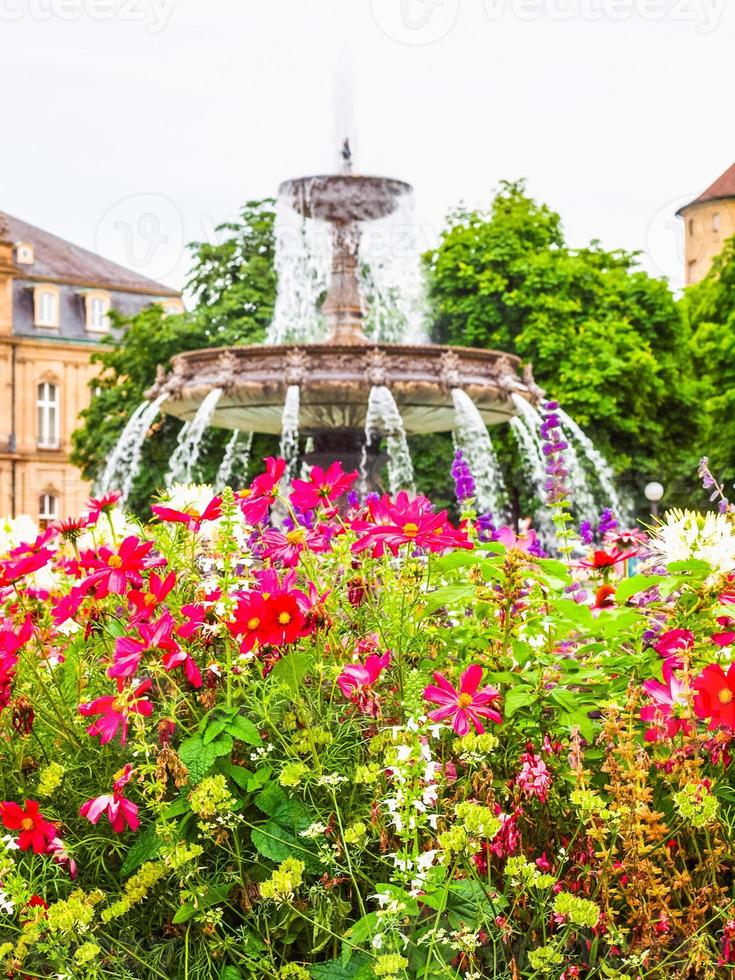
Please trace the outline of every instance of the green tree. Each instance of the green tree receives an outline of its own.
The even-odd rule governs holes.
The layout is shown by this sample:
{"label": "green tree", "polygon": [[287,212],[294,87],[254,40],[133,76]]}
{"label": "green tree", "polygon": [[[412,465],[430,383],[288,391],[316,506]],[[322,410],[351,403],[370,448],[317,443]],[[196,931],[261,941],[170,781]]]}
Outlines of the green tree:
{"label": "green tree", "polygon": [[[696,387],[689,365],[689,329],[667,284],[642,272],[633,253],[603,250],[597,241],[582,249],[572,249],[565,243],[560,216],[527,196],[524,182],[504,183],[488,211],[460,209],[451,215],[438,247],[424,255],[433,312],[432,334],[438,342],[507,350],[532,363],[536,380],[584,427],[613,464],[623,483],[641,500],[640,486],[655,476],[667,486],[667,503],[686,496],[693,488],[700,418]],[[499,434],[502,458],[510,481],[520,490],[517,466],[507,433]]]}
{"label": "green tree", "polygon": [[[73,434],[73,459],[87,479],[94,480],[100,473],[129,416],[153,383],[158,364],[168,368],[172,357],[185,350],[262,341],[273,312],[276,288],[274,261],[274,200],[248,201],[243,207],[238,221],[219,225],[217,243],[197,242],[192,244],[193,266],[187,288],[195,303],[192,312],[166,316],[160,306],[152,305],[131,318],[115,317],[116,340],[93,358],[101,367],[101,373],[91,384],[93,394],[89,407],[82,412],[82,426]],[[163,415],[154,425],[145,443],[143,463],[129,506],[143,513],[154,490],[161,486],[180,426],[177,420]],[[213,479],[230,435],[227,430],[209,430],[201,461],[201,479]],[[255,443],[254,453],[268,447]]]}
{"label": "green tree", "polygon": [[707,276],[699,283],[687,289],[682,300],[682,307],[692,332],[691,350],[695,373],[702,379],[705,420],[703,446],[716,475],[730,487],[735,479],[735,238],[731,238],[726,243]]}

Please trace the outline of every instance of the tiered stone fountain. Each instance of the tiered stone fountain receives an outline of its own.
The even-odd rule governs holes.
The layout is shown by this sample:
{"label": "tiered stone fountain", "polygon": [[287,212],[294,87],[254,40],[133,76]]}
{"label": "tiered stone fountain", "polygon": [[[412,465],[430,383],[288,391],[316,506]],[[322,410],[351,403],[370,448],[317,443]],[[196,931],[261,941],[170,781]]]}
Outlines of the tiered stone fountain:
{"label": "tiered stone fountain", "polygon": [[239,346],[191,351],[174,357],[170,375],[160,377],[148,397],[166,396],[162,410],[185,421],[192,421],[207,395],[219,388],[221,392],[208,424],[242,432],[281,433],[284,403],[290,386],[299,386],[299,432],[314,441],[307,461],[323,465],[338,458],[350,468],[361,463],[373,478],[378,467],[378,441],[365,432],[370,391],[377,387],[389,389],[398,409],[407,435],[455,430],[456,389],[461,389],[472,400],[486,426],[504,422],[517,414],[517,398],[536,403],[540,395],[528,366],[522,371],[518,357],[494,351],[427,344],[413,345],[369,342],[363,331],[364,304],[357,275],[361,225],[392,213],[411,187],[400,180],[349,173],[301,178],[284,182],[279,192],[303,217],[320,219],[331,224],[332,244],[331,282],[321,309],[331,330],[326,343]]}

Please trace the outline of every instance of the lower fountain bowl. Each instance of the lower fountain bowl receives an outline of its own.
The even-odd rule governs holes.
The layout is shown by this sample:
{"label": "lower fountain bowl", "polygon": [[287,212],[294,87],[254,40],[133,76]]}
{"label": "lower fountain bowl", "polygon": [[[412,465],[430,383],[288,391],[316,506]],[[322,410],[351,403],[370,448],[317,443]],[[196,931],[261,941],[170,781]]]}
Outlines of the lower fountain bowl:
{"label": "lower fountain bowl", "polygon": [[370,389],[377,385],[387,385],[395,399],[408,435],[448,431],[454,428],[453,388],[463,389],[474,402],[487,425],[499,424],[516,414],[512,396],[516,394],[535,404],[542,394],[533,381],[529,366],[522,372],[518,357],[494,351],[433,345],[371,345],[308,344],[271,346],[267,345],[213,348],[183,353],[173,358],[171,374],[159,380],[148,395],[168,394],[162,410],[185,421],[191,420],[207,394],[215,388],[223,390],[210,424],[222,428],[280,435],[283,406],[289,385],[300,386],[299,428],[306,435],[327,430],[364,429]]}

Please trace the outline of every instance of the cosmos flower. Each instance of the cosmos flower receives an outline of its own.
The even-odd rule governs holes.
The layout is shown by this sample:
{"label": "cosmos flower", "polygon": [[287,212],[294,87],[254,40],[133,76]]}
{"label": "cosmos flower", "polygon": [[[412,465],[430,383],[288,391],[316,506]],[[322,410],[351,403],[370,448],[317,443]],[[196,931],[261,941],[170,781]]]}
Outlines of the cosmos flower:
{"label": "cosmos flower", "polygon": [[249,488],[239,491],[236,495],[239,506],[246,520],[251,524],[264,523],[269,514],[271,506],[278,494],[278,488],[286,469],[286,461],[281,458],[268,457],[265,461],[266,471],[255,478]]}
{"label": "cosmos flower", "polygon": [[312,466],[308,480],[293,479],[290,499],[295,508],[301,511],[306,511],[319,506],[329,507],[333,505],[341,496],[350,491],[357,478],[358,474],[356,470],[348,473],[344,473],[341,462],[334,462],[325,470],[318,466]]}
{"label": "cosmos flower", "polygon": [[379,556],[386,547],[396,554],[401,546],[408,545],[434,552],[442,551],[450,547],[471,548],[471,544],[464,531],[455,529],[448,520],[446,510],[435,514],[428,499],[420,496],[411,499],[405,491],[400,491],[394,502],[387,495],[369,504],[368,511],[372,520],[353,521],[352,528],[364,534],[351,548],[356,554],[372,547],[374,556]]}
{"label": "cosmos flower", "polygon": [[136,610],[136,619],[148,619],[176,585],[176,572],[172,571],[164,578],[158,576],[155,572],[151,572],[147,588],[133,589],[129,591],[127,597]]}
{"label": "cosmos flower", "polygon": [[377,715],[378,709],[378,701],[372,689],[384,669],[390,665],[390,655],[387,651],[384,655],[371,654],[366,657],[364,664],[354,663],[345,666],[337,679],[337,684],[343,696],[353,702],[363,714]]}
{"label": "cosmos flower", "polygon": [[151,556],[153,541],[141,540],[137,535],[130,535],[124,539],[117,550],[113,550],[106,546],[102,546],[97,554],[88,551],[82,557],[85,567],[92,568],[92,574],[81,584],[88,590],[94,587],[96,598],[103,598],[109,594],[124,595],[129,583],[139,587],[142,580],[140,573],[145,569],[164,563],[164,559]]}
{"label": "cosmos flower", "polygon": [[719,664],[709,664],[694,681],[692,686],[697,693],[694,702],[694,711],[700,719],[710,719],[709,728],[714,729],[721,727],[731,730],[735,729],[735,664],[731,664],[726,673]]}
{"label": "cosmos flower", "polygon": [[641,687],[654,703],[642,706],[640,713],[642,721],[652,723],[652,727],[648,728],[644,736],[646,741],[653,742],[658,741],[665,737],[673,738],[680,732],[684,735],[692,735],[693,727],[688,717],[690,696],[688,686],[676,676],[672,663],[669,659],[663,663],[663,683],[653,679],[645,681]]}
{"label": "cosmos flower", "polygon": [[214,495],[201,510],[195,505],[186,505],[182,510],[162,504],[151,505],[151,510],[161,521],[169,523],[183,523],[191,533],[198,533],[205,522],[217,520],[221,515],[222,498]]}
{"label": "cosmos flower", "polygon": [[171,655],[179,652],[179,646],[173,635],[175,624],[170,613],[166,610],[156,622],[145,622],[138,625],[139,638],[124,635],[116,639],[113,665],[106,671],[111,678],[129,678],[136,675],[143,655],[148,651]]}
{"label": "cosmos flower", "polygon": [[124,796],[123,791],[132,776],[132,764],[127,764],[116,776],[113,786],[113,794],[104,794],[85,802],[80,808],[80,815],[88,820],[93,824],[97,824],[102,814],[106,814],[114,832],[119,833],[123,832],[127,826],[134,831],[138,829],[140,822],[138,816],[138,806]]}
{"label": "cosmos flower", "polygon": [[434,673],[435,685],[428,685],[423,692],[425,700],[440,705],[438,709],[429,712],[429,718],[434,721],[451,720],[452,726],[456,734],[463,736],[469,732],[471,724],[480,735],[485,731],[481,719],[486,718],[497,724],[503,723],[501,715],[492,705],[496,702],[499,696],[499,691],[493,687],[487,686],[478,690],[482,677],[482,668],[478,665],[471,665],[461,675],[459,688],[455,689],[445,677],[438,672]]}
{"label": "cosmos flower", "polygon": [[99,716],[86,730],[91,737],[99,736],[101,745],[108,743],[120,732],[121,745],[126,743],[130,715],[150,716],[153,711],[153,704],[143,696],[152,688],[151,680],[145,680],[133,689],[124,687],[122,679],[118,679],[118,694],[98,698],[91,702],[80,704],[76,710],[85,717],[97,715]]}
{"label": "cosmos flower", "polygon": [[14,802],[0,802],[0,818],[5,828],[12,831],[18,831],[17,846],[24,851],[32,850],[38,854],[49,853],[49,846],[56,836],[56,828],[54,824],[44,818],[40,812],[39,803],[26,799],[25,808]]}

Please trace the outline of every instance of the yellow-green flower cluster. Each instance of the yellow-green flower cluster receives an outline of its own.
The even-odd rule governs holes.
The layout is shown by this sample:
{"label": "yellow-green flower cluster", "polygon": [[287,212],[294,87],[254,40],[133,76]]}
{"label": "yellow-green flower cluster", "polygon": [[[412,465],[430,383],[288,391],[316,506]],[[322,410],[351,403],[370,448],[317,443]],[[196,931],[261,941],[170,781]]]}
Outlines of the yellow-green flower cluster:
{"label": "yellow-green flower cluster", "polygon": [[76,949],[74,956],[75,962],[80,965],[88,964],[97,958],[102,951],[100,946],[96,943],[92,941],[87,941]]}
{"label": "yellow-green flower cluster", "polygon": [[719,802],[706,785],[694,783],[688,783],[678,792],[673,795],[675,806],[682,817],[687,820],[696,828],[703,828],[716,822],[719,814]]}
{"label": "yellow-green flower cluster", "polygon": [[273,873],[270,878],[260,885],[260,893],[262,898],[272,900],[276,902],[283,902],[291,899],[295,891],[302,884],[305,865],[301,860],[287,857]]}
{"label": "yellow-green flower cluster", "polygon": [[468,842],[468,837],[465,828],[459,824],[456,824],[447,831],[439,835],[438,840],[440,848],[449,854],[460,854],[466,849]]}
{"label": "yellow-green flower cluster", "polygon": [[563,956],[553,945],[547,945],[529,951],[528,956],[530,966],[536,971],[543,973],[547,973],[554,972],[556,967],[563,962]]}
{"label": "yellow-green flower cluster", "polygon": [[279,782],[282,787],[295,787],[299,785],[310,770],[305,763],[299,761],[287,763],[283,768],[279,776]]}
{"label": "yellow-green flower cluster", "polygon": [[334,739],[332,733],[322,728],[316,726],[314,727],[309,727],[295,733],[292,740],[292,748],[298,755],[309,755],[318,750],[332,743]]}
{"label": "yellow-green flower cluster", "polygon": [[491,808],[480,804],[465,801],[457,805],[455,810],[457,818],[469,835],[474,837],[489,838],[494,837],[500,828],[500,821]]}
{"label": "yellow-green flower cluster", "polygon": [[226,777],[222,774],[206,777],[190,792],[189,799],[192,811],[203,820],[210,820],[221,813],[228,812],[233,808],[235,801],[228,789]]}
{"label": "yellow-green flower cluster", "polygon": [[505,869],[505,875],[523,887],[533,887],[541,889],[549,888],[555,883],[556,879],[553,875],[540,872],[535,865],[520,855],[508,858]]}
{"label": "yellow-green flower cluster", "polygon": [[179,842],[167,851],[160,860],[146,862],[126,881],[122,897],[102,911],[102,920],[106,923],[127,913],[131,907],[143,901],[150,890],[171,871],[178,870],[186,864],[194,860],[204,852],[200,845]]}
{"label": "yellow-green flower cluster", "polygon": [[554,909],[557,914],[562,915],[575,925],[592,928],[597,924],[600,914],[600,909],[594,902],[566,892],[559,892],[554,898]]}
{"label": "yellow-green flower cluster", "polygon": [[357,765],[353,781],[357,785],[361,784],[368,785],[377,782],[381,774],[381,767],[374,763],[364,765]]}
{"label": "yellow-green flower cluster", "polygon": [[50,905],[46,912],[45,925],[50,931],[65,934],[81,932],[88,928],[94,916],[94,908],[104,897],[103,892],[98,890],[92,892],[88,894],[78,888],[71,893],[67,899],[61,899]]}
{"label": "yellow-green flower cluster", "polygon": [[373,966],[373,971],[375,976],[385,978],[385,980],[396,980],[400,973],[406,969],[408,965],[408,960],[404,957],[398,954],[383,954],[377,958]]}
{"label": "yellow-green flower cluster", "polygon": [[311,980],[311,974],[302,966],[295,964],[288,964],[280,969],[278,976],[279,980]]}
{"label": "yellow-green flower cluster", "polygon": [[498,744],[498,740],[496,736],[489,732],[479,734],[471,732],[456,740],[455,746],[460,758],[466,761],[477,762],[483,761],[494,751]]}
{"label": "yellow-green flower cluster", "polygon": [[367,830],[366,824],[362,821],[356,821],[351,824],[345,829],[344,836],[345,843],[350,844],[355,844],[362,840],[366,836]]}
{"label": "yellow-green flower cluster", "polygon": [[56,791],[60,785],[65,772],[64,767],[55,761],[40,769],[39,780],[36,791],[36,795],[43,798],[52,796]]}
{"label": "yellow-green flower cluster", "polygon": [[575,789],[570,796],[571,802],[578,808],[581,818],[586,822],[588,822],[596,817],[606,821],[612,818],[613,814],[609,811],[603,798],[593,791],[585,789]]}

